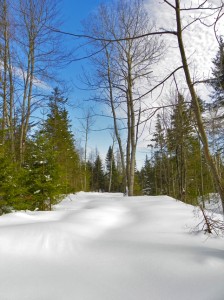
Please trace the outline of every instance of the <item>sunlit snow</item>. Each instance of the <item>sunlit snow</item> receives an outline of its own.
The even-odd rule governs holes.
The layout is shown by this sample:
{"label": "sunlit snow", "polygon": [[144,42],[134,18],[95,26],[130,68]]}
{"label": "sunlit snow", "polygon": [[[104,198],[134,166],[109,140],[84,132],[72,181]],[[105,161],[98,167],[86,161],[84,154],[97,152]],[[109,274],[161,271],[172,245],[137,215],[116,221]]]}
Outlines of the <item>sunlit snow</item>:
{"label": "sunlit snow", "polygon": [[191,299],[202,300],[224,300],[224,237],[209,237],[202,233],[191,232],[200,221],[193,215],[194,208],[166,196],[144,197],[124,197],[120,194],[86,193],[81,192],[76,195],[71,195],[58,204],[52,212],[18,212],[5,215],[0,217],[0,300],[187,300]]}

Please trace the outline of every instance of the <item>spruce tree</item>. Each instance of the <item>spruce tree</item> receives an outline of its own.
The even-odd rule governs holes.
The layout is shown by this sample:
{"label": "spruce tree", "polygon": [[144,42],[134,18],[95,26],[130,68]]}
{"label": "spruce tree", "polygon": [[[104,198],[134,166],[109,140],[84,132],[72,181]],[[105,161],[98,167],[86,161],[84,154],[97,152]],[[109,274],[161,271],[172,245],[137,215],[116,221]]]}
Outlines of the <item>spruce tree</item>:
{"label": "spruce tree", "polygon": [[104,191],[105,187],[105,180],[104,176],[103,167],[102,161],[99,155],[98,154],[94,163],[93,174],[93,188],[94,190],[99,192],[100,191]]}
{"label": "spruce tree", "polygon": [[155,129],[155,133],[154,133],[152,141],[155,142],[154,148],[155,150],[154,156],[155,162],[154,168],[155,174],[155,193],[158,194],[167,194],[167,177],[166,170],[167,172],[166,157],[166,153],[167,149],[166,144],[166,135],[165,130],[162,123],[162,118],[158,113]]}
{"label": "spruce tree", "polygon": [[26,205],[24,203],[24,196],[26,193],[26,186],[24,183],[24,178],[26,173],[25,169],[20,167],[19,163],[15,161],[13,156],[9,155],[10,151],[10,144],[7,139],[6,139],[4,144],[0,144],[0,170],[1,168],[0,177],[0,214],[4,213],[9,212],[14,209],[26,209]]}
{"label": "spruce tree", "polygon": [[138,174],[139,182],[141,187],[142,193],[147,195],[151,195],[155,194],[155,190],[154,173],[154,168],[147,155],[146,156],[144,164],[144,165],[141,170]]}
{"label": "spruce tree", "polygon": [[23,178],[25,170],[19,167],[17,163],[12,161],[11,159],[5,152],[4,146],[0,144],[0,170],[1,168],[0,177],[0,214],[9,212],[14,209],[26,209],[26,206],[24,204],[24,196],[26,189],[25,185],[23,183]]}
{"label": "spruce tree", "polygon": [[177,98],[177,104],[173,112],[171,126],[172,124],[172,128],[169,132],[169,136],[170,142],[169,141],[170,149],[174,153],[175,157],[176,169],[177,173],[176,174],[176,178],[178,186],[178,199],[185,201],[186,194],[187,166],[188,154],[189,140],[192,133],[192,123],[190,120],[190,113],[185,104],[184,99],[182,95],[178,93]]}
{"label": "spruce tree", "polygon": [[86,186],[88,186],[88,190],[93,191],[94,191],[94,163],[89,160],[88,159],[86,166],[86,170],[88,175],[87,178],[88,185]]}
{"label": "spruce tree", "polygon": [[53,204],[57,203],[58,199],[59,199],[62,192],[62,188],[59,181],[59,167],[56,160],[56,155],[52,147],[51,142],[45,131],[41,129],[35,133],[33,139],[29,141],[29,154],[27,158],[25,167],[28,172],[26,182],[28,188],[26,198],[28,199],[27,203],[27,207],[32,210],[36,209],[43,210],[51,210]]}
{"label": "spruce tree", "polygon": [[122,183],[121,184],[122,179],[120,178],[119,173],[116,166],[113,150],[111,146],[110,146],[107,153],[106,158],[106,167],[107,173],[106,180],[107,178],[106,188],[108,191],[109,192],[116,192],[120,191],[120,187]]}
{"label": "spruce tree", "polygon": [[[187,105],[183,96],[179,92],[177,95],[177,102],[171,116],[171,125],[168,130],[167,139],[167,144],[170,155],[170,164],[172,168],[173,194],[174,197],[179,199],[182,201],[193,204],[197,204],[198,197],[204,194],[206,189],[203,186],[204,179],[208,170],[208,169],[204,161],[204,155],[201,150],[200,142],[194,125],[195,124],[194,115],[191,107]],[[209,183],[206,184],[209,188]]]}
{"label": "spruce tree", "polygon": [[213,101],[214,106],[218,107],[222,107],[224,104],[224,43],[222,38],[220,38],[219,43],[219,48],[215,58],[214,58],[212,62],[213,62],[212,74],[214,78],[210,81],[210,83],[214,91],[212,95]]}
{"label": "spruce tree", "polygon": [[59,172],[60,182],[63,187],[63,193],[75,192],[81,188],[81,184],[80,177],[81,167],[79,159],[78,153],[75,148],[74,137],[71,131],[71,127],[70,122],[68,118],[68,113],[65,107],[67,100],[63,96],[61,92],[58,88],[55,88],[52,94],[49,98],[49,105],[50,111],[48,115],[47,119],[44,124],[44,129],[48,137],[51,142],[52,148],[54,150],[56,162],[59,167]]}

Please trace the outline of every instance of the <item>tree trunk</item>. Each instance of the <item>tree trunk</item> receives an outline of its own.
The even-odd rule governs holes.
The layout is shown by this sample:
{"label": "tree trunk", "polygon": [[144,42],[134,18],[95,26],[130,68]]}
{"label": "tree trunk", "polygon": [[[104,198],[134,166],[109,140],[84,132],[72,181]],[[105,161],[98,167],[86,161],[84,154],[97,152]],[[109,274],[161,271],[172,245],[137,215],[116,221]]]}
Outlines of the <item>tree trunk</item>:
{"label": "tree trunk", "polygon": [[209,149],[208,141],[203,122],[202,120],[200,107],[193,83],[191,77],[186,56],[185,50],[182,37],[182,31],[180,11],[180,0],[175,0],[176,4],[176,9],[175,7],[176,13],[177,33],[178,43],[182,61],[184,71],[186,80],[190,94],[191,94],[192,102],[193,107],[199,132],[203,146],[204,151],[206,160],[211,170],[217,190],[218,190],[222,203],[223,213],[224,215],[224,188],[222,180],[219,175],[218,171]]}
{"label": "tree trunk", "polygon": [[106,47],[106,49],[107,65],[107,76],[109,87],[109,92],[110,104],[112,112],[113,117],[114,129],[115,134],[118,144],[121,160],[122,171],[123,189],[123,193],[127,192],[126,191],[127,181],[127,177],[125,164],[124,153],[120,135],[119,132],[117,122],[117,118],[115,109],[114,105],[113,88],[111,77],[110,64],[110,57]]}
{"label": "tree trunk", "polygon": [[108,191],[110,194],[111,190],[112,181],[113,171],[113,164],[114,158],[113,154],[114,146],[114,141],[115,137],[113,137],[112,151],[112,155],[110,163],[110,167],[109,182]]}
{"label": "tree trunk", "polygon": [[130,159],[127,164],[128,176],[128,192],[129,196],[133,196],[134,192],[135,167],[136,155],[136,135],[135,133],[136,127],[134,106],[133,93],[133,88],[132,67],[132,60],[130,56],[130,53],[127,53],[128,76],[127,81],[127,95],[128,117],[128,134],[130,147],[129,151]]}

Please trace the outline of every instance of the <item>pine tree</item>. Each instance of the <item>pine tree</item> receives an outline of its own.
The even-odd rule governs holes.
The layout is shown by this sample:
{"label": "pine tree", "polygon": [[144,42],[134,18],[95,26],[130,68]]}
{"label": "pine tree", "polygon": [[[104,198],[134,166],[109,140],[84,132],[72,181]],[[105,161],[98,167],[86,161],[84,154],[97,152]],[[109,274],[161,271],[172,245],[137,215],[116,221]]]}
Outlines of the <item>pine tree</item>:
{"label": "pine tree", "polygon": [[214,91],[212,95],[212,97],[214,101],[214,106],[219,107],[223,106],[224,104],[224,43],[222,38],[220,38],[219,45],[219,49],[217,53],[215,58],[212,60],[214,66],[212,70],[212,74],[214,78],[212,79],[210,83]]}
{"label": "pine tree", "polygon": [[167,148],[166,145],[166,138],[165,140],[166,135],[165,130],[162,124],[162,119],[160,115],[158,113],[155,129],[155,133],[154,133],[152,141],[155,142],[154,148],[155,150],[154,156],[155,162],[154,168],[155,174],[155,193],[158,194],[167,194],[167,185],[168,185],[167,181],[167,177],[166,170],[167,172],[166,157]]}
{"label": "pine tree", "polygon": [[209,144],[211,151],[213,155],[213,158],[219,178],[223,178],[224,173],[223,154],[224,141],[223,138],[224,112],[223,114],[224,100],[224,44],[223,39],[224,38],[220,37],[219,42],[219,48],[215,57],[212,61],[213,65],[212,72],[213,78],[210,82],[210,84],[213,89],[213,91],[211,95],[213,102],[207,105],[209,118],[207,118],[207,128],[209,139]]}
{"label": "pine tree", "polygon": [[[172,168],[172,179],[174,183],[173,186],[173,196],[185,202],[193,204],[197,204],[198,197],[203,195],[207,189],[203,187],[204,180],[208,171],[207,167],[204,160],[204,155],[201,150],[200,141],[198,140],[198,136],[194,126],[194,115],[192,112],[192,108],[187,105],[183,96],[178,93],[177,96],[177,102],[171,117],[171,126],[168,130],[167,139],[167,144],[170,155],[170,165]],[[210,185],[207,181],[208,188]]]}
{"label": "pine tree", "polygon": [[8,148],[4,145],[0,144],[0,170],[1,168],[0,177],[0,214],[9,212],[13,209],[25,209],[24,202],[24,198],[23,198],[26,188],[23,184],[23,178],[25,170],[19,167],[17,163],[11,160],[11,158],[7,154]]}
{"label": "pine tree", "polygon": [[55,153],[55,157],[57,164],[59,167],[59,173],[61,185],[63,186],[63,192],[66,194],[70,192],[74,192],[80,189],[81,185],[80,175],[81,171],[81,165],[79,159],[78,153],[75,148],[73,135],[71,131],[71,127],[70,122],[68,118],[68,113],[65,107],[67,100],[63,96],[59,89],[55,88],[52,94],[49,98],[49,102],[50,112],[46,121],[45,120],[44,129],[46,132],[51,143],[53,149]]}
{"label": "pine tree", "polygon": [[86,166],[86,170],[88,175],[87,178],[87,182],[88,184],[87,183],[88,190],[93,191],[94,191],[94,163],[93,163],[89,160],[88,159]]}
{"label": "pine tree", "polygon": [[205,157],[202,151],[197,132],[194,127],[195,122],[191,107],[187,105],[184,98],[181,94],[177,94],[176,103],[168,119],[157,116],[157,121],[153,140],[156,144],[150,145],[152,151],[150,155],[151,159],[146,158],[145,164],[139,174],[142,190],[148,194],[159,194],[164,193],[188,203],[197,204],[199,197],[203,198],[205,194],[213,191],[212,183],[207,164],[205,162]]}
{"label": "pine tree", "polygon": [[29,154],[26,160],[25,168],[27,169],[28,173],[26,181],[27,191],[27,195],[23,198],[27,199],[27,207],[32,210],[36,209],[43,210],[51,210],[53,204],[57,203],[58,199],[59,199],[62,192],[62,188],[59,181],[59,167],[56,160],[56,154],[52,148],[51,142],[48,137],[46,133],[42,130],[37,131],[32,140],[30,140],[28,144],[29,150]]}
{"label": "pine tree", "polygon": [[[10,212],[12,210],[16,208],[20,209],[23,199],[24,188],[22,185],[22,179],[24,171],[15,160],[15,154],[12,150],[12,145],[11,134],[10,129],[5,126],[1,126],[0,133],[0,141],[1,139],[0,148],[0,171],[1,169],[0,176],[0,215],[4,213]],[[0,122],[4,122],[0,118]]]}
{"label": "pine tree", "polygon": [[119,175],[119,173],[116,166],[113,150],[111,146],[110,146],[107,153],[106,158],[106,166],[107,174],[106,178],[107,180],[106,187],[109,193],[110,192],[116,192],[120,191],[121,186],[122,182],[121,183],[122,179]]}
{"label": "pine tree", "polygon": [[100,191],[104,191],[105,187],[105,181],[103,169],[102,161],[99,155],[97,155],[97,157],[94,163],[93,172],[93,188],[94,190],[99,192]]}
{"label": "pine tree", "polygon": [[150,195],[156,194],[155,193],[155,187],[154,172],[154,168],[147,155],[146,156],[144,164],[144,165],[141,170],[138,174],[138,180],[140,184],[141,188],[143,194]]}
{"label": "pine tree", "polygon": [[177,98],[177,104],[173,112],[171,126],[172,124],[172,128],[169,132],[169,140],[170,150],[174,152],[177,173],[175,174],[177,175],[176,179],[178,184],[178,199],[185,201],[186,193],[187,167],[189,140],[192,133],[192,124],[189,110],[188,110],[184,101],[184,97],[178,93]]}

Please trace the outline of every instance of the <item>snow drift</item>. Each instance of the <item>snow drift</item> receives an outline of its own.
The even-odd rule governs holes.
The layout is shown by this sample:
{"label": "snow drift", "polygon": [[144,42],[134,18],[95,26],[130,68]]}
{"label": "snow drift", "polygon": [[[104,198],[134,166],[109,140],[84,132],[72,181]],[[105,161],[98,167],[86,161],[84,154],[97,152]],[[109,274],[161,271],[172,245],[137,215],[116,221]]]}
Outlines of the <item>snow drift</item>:
{"label": "snow drift", "polygon": [[75,195],[71,195],[55,206],[54,211],[50,212],[17,212],[0,217],[0,299],[5,300],[124,300],[187,300],[191,299],[212,300],[224,300],[224,239],[219,237],[208,237],[202,233],[198,234],[191,232],[198,222],[194,215],[192,206],[186,205],[167,196],[148,197],[124,197],[120,194],[79,193]]}

